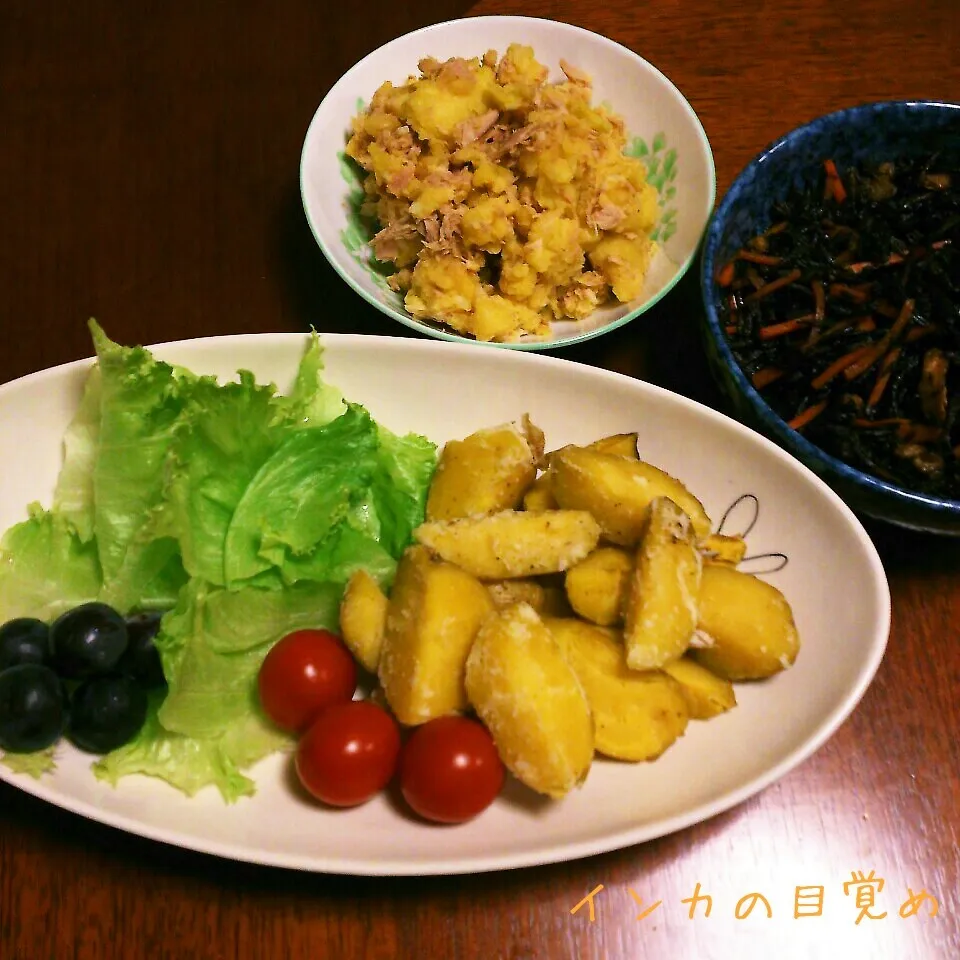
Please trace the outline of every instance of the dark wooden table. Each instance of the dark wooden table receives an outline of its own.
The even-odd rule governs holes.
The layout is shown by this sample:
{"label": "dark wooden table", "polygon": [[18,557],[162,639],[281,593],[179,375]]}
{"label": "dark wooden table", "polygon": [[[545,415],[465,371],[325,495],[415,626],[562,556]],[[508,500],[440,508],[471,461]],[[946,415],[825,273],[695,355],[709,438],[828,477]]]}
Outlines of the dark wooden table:
{"label": "dark wooden table", "polygon": [[[85,320],[95,314],[120,341],[149,342],[201,335],[306,329],[400,334],[336,279],[311,239],[300,208],[296,168],[306,124],[326,90],[354,61],[383,42],[427,23],[469,14],[522,13],[570,21],[614,38],[638,51],[676,81],[700,115],[715,151],[720,195],[746,161],[775,136],[818,114],[865,100],[914,97],[960,100],[960,11],[955,0],[857,0],[784,0],[747,6],[703,0],[613,0],[593,5],[569,0],[370,2],[355,6],[314,1],[130,3],[7,0],[0,13],[0,382],[89,353]],[[960,956],[960,710],[960,544],[904,535],[870,524],[891,582],[895,616],[887,657],[858,711],[818,754],[775,786],[726,815],[663,840],[577,863],[486,876],[416,880],[357,880],[253,868],[182,852],[96,826],[0,785],[0,959],[7,960],[185,958],[532,958],[731,960],[769,956],[935,960]],[[715,404],[695,334],[699,294],[693,273],[646,319],[562,355],[637,375]],[[842,888],[856,870],[885,880],[870,920]],[[794,917],[797,887],[824,887],[823,915]],[[937,896],[940,913],[900,916],[908,888]],[[754,891],[768,897],[774,912],[735,919],[736,902]],[[682,903],[697,886],[713,898],[710,917]],[[600,884],[594,919],[575,904]],[[634,895],[661,907],[641,921]]]}

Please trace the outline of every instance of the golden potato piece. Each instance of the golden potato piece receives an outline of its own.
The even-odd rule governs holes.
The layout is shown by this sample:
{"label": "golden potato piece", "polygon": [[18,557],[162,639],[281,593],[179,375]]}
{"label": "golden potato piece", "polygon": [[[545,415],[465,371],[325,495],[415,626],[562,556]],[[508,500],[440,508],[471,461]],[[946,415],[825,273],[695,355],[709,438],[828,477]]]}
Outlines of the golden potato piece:
{"label": "golden potato piece", "polygon": [[624,613],[624,640],[627,664],[631,669],[646,670],[661,667],[682,655],[688,647],[697,625],[697,603],[702,571],[702,560],[696,549],[691,520],[681,508],[667,497],[657,497],[651,502],[647,527],[637,551],[634,571],[630,579]]}
{"label": "golden potato piece", "polygon": [[520,423],[512,423],[478,431],[462,440],[448,442],[443,449],[429,490],[426,508],[426,519],[432,521],[492,514],[519,506],[525,493],[536,478],[538,465],[543,458],[544,434],[525,416]]}
{"label": "golden potato piece", "polygon": [[549,452],[545,456],[548,467],[558,453],[571,448],[586,450],[626,457],[633,460],[639,460],[638,445],[639,437],[638,433],[628,433],[608,435],[588,444],[573,444],[558,448]]}
{"label": "golden potato piece", "polygon": [[693,660],[687,655],[664,666],[663,671],[679,682],[691,719],[709,719],[733,708],[737,703],[734,688],[728,680],[717,676]]}
{"label": "golden potato piece", "polygon": [[450,564],[433,561],[424,548],[414,547],[406,551],[400,561],[388,606],[386,626],[378,669],[379,680],[391,709],[401,724],[416,725],[436,717],[465,710],[469,705],[464,684],[466,659],[482,622],[494,611],[494,604],[486,588],[468,573]]}
{"label": "golden potato piece", "polygon": [[466,688],[470,703],[490,732],[505,765],[516,778],[535,791],[551,797],[562,797],[587,777],[594,753],[594,726],[589,704],[580,682],[550,632],[529,604],[517,604],[488,618],[480,630],[467,659]]}
{"label": "golden potato piece", "polygon": [[443,522],[426,522],[416,529],[414,537],[434,554],[482,579],[493,580],[533,576],[564,571],[590,553],[599,541],[600,529],[593,517],[585,511],[559,510],[533,513],[508,511],[479,518],[466,518]]}
{"label": "golden potato piece", "polygon": [[376,674],[387,618],[388,600],[376,581],[363,569],[354,572],[345,590],[339,613],[340,630],[345,645],[366,670]]}
{"label": "golden potato piece", "polygon": [[639,435],[635,432],[611,435],[600,439],[588,445],[588,448],[600,452],[627,457],[639,461],[638,445]]}
{"label": "golden potato piece", "polygon": [[714,673],[731,681],[766,678],[792,665],[798,655],[800,642],[790,606],[780,591],[767,582],[729,566],[708,564],[704,568],[698,598],[698,635],[711,645],[695,648],[691,652],[696,661]]}
{"label": "golden potato piece", "polygon": [[546,602],[546,590],[538,581],[527,579],[514,579],[489,582],[486,586],[497,609],[504,609],[518,603],[526,603],[534,609],[538,614],[543,613]]}
{"label": "golden potato piece", "polygon": [[723,563],[735,566],[742,561],[746,553],[747,544],[741,536],[730,536],[719,534],[711,534],[698,543],[698,549],[706,562],[717,563]]}
{"label": "golden potato piece", "polygon": [[699,501],[677,480],[658,468],[643,461],[577,447],[567,447],[555,453],[551,459],[553,493],[562,509],[588,510],[600,524],[605,538],[616,545],[633,546],[637,544],[644,530],[651,501],[657,497],[668,496],[690,516],[696,536],[705,538],[711,531],[711,522]]}
{"label": "golden potato piece", "polygon": [[552,491],[552,479],[549,469],[538,477],[526,492],[523,498],[523,506],[526,511],[532,512],[557,509],[558,505]]}
{"label": "golden potato piece", "polygon": [[517,603],[528,603],[540,616],[567,616],[573,614],[561,584],[550,583],[550,578],[545,577],[540,579],[509,579],[485,583],[497,609],[504,609]]}
{"label": "golden potato piece", "polygon": [[596,660],[598,669],[606,673],[613,674],[626,664],[621,634],[615,629],[591,623],[574,617],[543,617],[543,622],[564,654],[568,656],[571,650],[579,644],[580,649],[588,651],[590,656]]}
{"label": "golden potato piece", "polygon": [[565,576],[565,589],[571,607],[577,614],[594,623],[605,626],[621,623],[630,580],[634,565],[634,558],[628,551],[614,547],[599,547],[580,562],[568,570]]}
{"label": "golden potato piece", "polygon": [[652,760],[659,756],[684,733],[688,722],[688,708],[680,684],[662,671],[635,672],[626,667],[623,648],[614,631],[575,619],[551,619],[545,622],[584,687],[594,717],[596,750],[609,757],[632,762]]}

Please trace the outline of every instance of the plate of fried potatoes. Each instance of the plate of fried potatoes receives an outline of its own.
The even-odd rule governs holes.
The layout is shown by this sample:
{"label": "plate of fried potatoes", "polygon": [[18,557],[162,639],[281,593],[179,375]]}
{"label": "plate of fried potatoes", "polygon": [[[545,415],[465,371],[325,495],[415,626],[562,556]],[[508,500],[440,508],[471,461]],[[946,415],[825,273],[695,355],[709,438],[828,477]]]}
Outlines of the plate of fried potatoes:
{"label": "plate of fried potatoes", "polygon": [[715,201],[715,167],[709,142],[695,111],[675,85],[638,53],[600,35],[566,23],[530,17],[490,16],[440,22],[390,41],[350,68],[324,96],[305,135],[300,167],[301,194],[307,221],[324,255],[346,283],[376,309],[420,333],[440,339],[524,350],[549,350],[606,333],[639,316],[668,294],[691,264]]}
{"label": "plate of fried potatoes", "polygon": [[[349,811],[325,808],[298,789],[288,754],[274,754],[250,770],[257,792],[227,806],[213,787],[187,798],[155,779],[131,775],[113,787],[91,776],[89,757],[66,750],[53,773],[38,781],[16,775],[15,785],[62,808],[141,836],[236,860],[309,871],[358,875],[462,874],[565,861],[626,847],[681,830],[736,806],[778,780],[820,748],[858,705],[882,660],[890,624],[890,594],[878,554],[856,517],[820,479],[772,443],[729,418],[687,399],[626,376],[538,354],[476,350],[468,345],[355,335],[321,335],[325,379],[391,431],[422,434],[439,452],[423,517],[386,593],[355,576],[339,607],[343,637],[371,677],[364,694],[381,699],[406,729],[447,713],[473,714],[489,729],[508,772],[503,791],[485,811],[466,823],[442,827],[413,817],[389,791]],[[41,501],[52,493],[60,463],[62,437],[77,409],[89,364],[85,360],[26,378],[3,395],[5,415],[28,410],[31,437],[30,496]],[[289,390],[306,342],[301,334],[265,334],[194,340],[152,347],[157,358],[230,381],[241,368]],[[0,476],[0,525],[10,525],[23,508],[26,478],[10,470]]]}

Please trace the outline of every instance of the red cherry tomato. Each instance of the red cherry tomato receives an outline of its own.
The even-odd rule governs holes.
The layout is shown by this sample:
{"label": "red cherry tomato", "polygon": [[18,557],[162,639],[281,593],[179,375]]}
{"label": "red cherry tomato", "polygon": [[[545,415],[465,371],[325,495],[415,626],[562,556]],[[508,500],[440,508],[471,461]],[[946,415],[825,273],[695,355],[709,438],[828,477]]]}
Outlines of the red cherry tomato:
{"label": "red cherry tomato", "polygon": [[261,704],[268,717],[278,726],[287,731],[300,733],[329,705],[351,700],[357,687],[357,668],[352,656],[340,639],[330,631],[306,629],[291,633],[276,643],[265,658],[258,675],[258,687]]}
{"label": "red cherry tomato", "polygon": [[387,785],[395,773],[401,745],[399,726],[393,717],[382,708],[368,701],[359,700],[334,705],[323,711],[300,739],[296,755],[296,769],[302,784],[316,798],[328,804],[342,807],[355,806],[367,801]]}
{"label": "red cherry tomato", "polygon": [[492,738],[486,728],[477,721],[462,716],[447,716],[432,720],[417,728],[403,747],[400,760],[400,788],[405,799],[412,809],[424,818],[441,823],[459,823],[471,819],[487,808],[499,794],[505,778],[505,770]]}

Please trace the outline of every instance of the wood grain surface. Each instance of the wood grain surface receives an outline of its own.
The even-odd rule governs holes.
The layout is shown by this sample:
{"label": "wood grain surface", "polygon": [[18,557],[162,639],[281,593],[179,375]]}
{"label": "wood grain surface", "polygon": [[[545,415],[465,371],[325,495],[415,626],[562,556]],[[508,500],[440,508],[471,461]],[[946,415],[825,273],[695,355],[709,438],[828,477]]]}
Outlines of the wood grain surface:
{"label": "wood grain surface", "polygon": [[[638,51],[677,83],[701,118],[714,149],[721,197],[740,168],[770,140],[818,114],[867,100],[915,97],[960,100],[960,8],[955,0],[855,0],[787,0],[747,5],[700,0],[483,2],[370,0],[356,5],[310,0],[109,3],[7,0],[0,16],[0,382],[89,353],[86,319],[93,314],[124,342],[150,342],[202,335],[307,329],[410,335],[363,304],[329,269],[309,235],[300,206],[296,166],[306,126],[324,93],[353,62],[382,43],[421,25],[468,14],[519,13],[568,21],[606,35]],[[132,958],[308,958],[740,960],[767,957],[945,960],[960,956],[960,545],[870,525],[893,589],[894,621],[886,660],[860,707],[833,739],[805,764],[757,797],[721,817],[662,840],[579,862],[494,875],[420,880],[374,880],[305,875],[224,862],[155,844],[95,825],[0,785],[0,960],[128,960]],[[693,271],[646,319],[559,355],[630,373],[717,405],[697,339],[698,291]],[[885,879],[871,918],[859,922],[855,896],[843,892],[853,870]],[[899,916],[909,888],[937,896],[940,913]],[[795,917],[797,887],[823,887],[823,915]],[[683,903],[698,886],[712,900],[710,916]],[[737,920],[754,892],[770,902]],[[601,884],[592,904],[572,909]]]}

